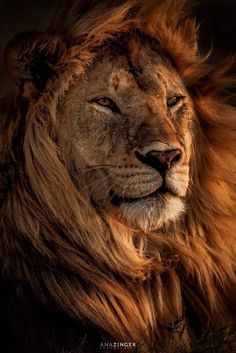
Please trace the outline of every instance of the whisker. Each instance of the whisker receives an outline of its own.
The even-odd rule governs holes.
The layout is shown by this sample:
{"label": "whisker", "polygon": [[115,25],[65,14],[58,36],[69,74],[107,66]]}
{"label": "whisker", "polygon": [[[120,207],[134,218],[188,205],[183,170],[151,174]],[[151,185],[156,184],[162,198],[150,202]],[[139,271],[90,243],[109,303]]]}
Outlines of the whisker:
{"label": "whisker", "polygon": [[105,167],[93,167],[95,168],[85,169],[81,170],[80,172],[80,176],[85,176],[83,175],[92,171],[100,171],[105,170]]}
{"label": "whisker", "polygon": [[[120,184],[120,180],[117,180],[117,181],[113,183],[106,194],[106,196],[105,196],[103,201],[105,204],[107,197],[108,199],[109,193],[112,189],[113,189],[115,185],[119,185]],[[125,181],[125,183],[122,193],[121,191],[121,195],[124,195],[122,196],[121,196],[124,200],[125,196],[125,194],[124,196],[125,191],[130,185],[129,181],[127,181],[129,180]]]}
{"label": "whisker", "polygon": [[114,166],[106,165],[97,165],[95,166],[91,166],[83,168],[83,170],[88,171],[92,170],[103,169],[108,168],[106,169],[113,168],[114,168]]}
{"label": "whisker", "polygon": [[111,185],[106,193],[105,198],[104,196],[103,203],[105,204],[109,196],[110,191],[112,191],[112,189],[113,189],[115,185],[119,185],[120,181],[121,180],[116,180],[118,181],[113,182],[113,184]]}
{"label": "whisker", "polygon": [[127,182],[126,185],[125,184],[123,189],[122,196],[123,200],[125,197],[125,192],[127,189],[129,185],[128,184]]}
{"label": "whisker", "polygon": [[88,184],[83,188],[79,191],[82,192],[92,186],[94,186],[100,182],[105,180],[108,179],[107,176],[105,176]]}

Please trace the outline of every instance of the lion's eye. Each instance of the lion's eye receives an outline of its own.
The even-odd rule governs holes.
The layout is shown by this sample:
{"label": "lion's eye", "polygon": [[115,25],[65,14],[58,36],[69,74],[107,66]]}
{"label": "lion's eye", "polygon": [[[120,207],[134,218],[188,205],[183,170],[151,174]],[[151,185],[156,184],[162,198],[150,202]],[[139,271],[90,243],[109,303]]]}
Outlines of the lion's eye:
{"label": "lion's eye", "polygon": [[182,101],[183,97],[181,96],[174,96],[170,98],[167,100],[167,106],[170,108],[175,106]]}
{"label": "lion's eye", "polygon": [[119,113],[120,113],[120,110],[116,104],[109,98],[103,97],[105,98],[100,98],[94,99],[90,102],[92,102],[104,107],[108,108],[114,112]]}
{"label": "lion's eye", "polygon": [[106,98],[99,98],[101,99],[97,99],[96,103],[98,104],[106,107],[110,107],[113,103],[110,99]]}

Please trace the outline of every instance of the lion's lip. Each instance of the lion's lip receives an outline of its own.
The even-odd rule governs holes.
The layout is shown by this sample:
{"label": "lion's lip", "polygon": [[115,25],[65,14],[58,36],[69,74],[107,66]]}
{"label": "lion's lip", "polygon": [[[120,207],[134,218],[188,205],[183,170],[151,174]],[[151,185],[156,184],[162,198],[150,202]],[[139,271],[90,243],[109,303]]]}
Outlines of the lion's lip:
{"label": "lion's lip", "polygon": [[112,191],[110,192],[111,200],[113,204],[113,205],[118,206],[122,204],[123,203],[132,203],[155,197],[155,196],[169,194],[167,193],[175,195],[174,194],[174,193],[166,187],[164,186],[161,187],[157,189],[153,192],[143,197],[126,197],[117,195]]}

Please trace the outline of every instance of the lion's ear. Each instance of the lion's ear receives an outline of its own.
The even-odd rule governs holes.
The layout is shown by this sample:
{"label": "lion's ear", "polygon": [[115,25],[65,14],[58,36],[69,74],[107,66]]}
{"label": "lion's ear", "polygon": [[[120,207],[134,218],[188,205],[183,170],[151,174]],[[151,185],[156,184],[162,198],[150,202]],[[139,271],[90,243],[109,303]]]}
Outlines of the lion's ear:
{"label": "lion's ear", "polygon": [[37,90],[42,91],[45,87],[47,83],[56,73],[61,66],[67,51],[67,45],[61,38],[42,33],[27,32],[16,36],[13,40],[10,41],[5,50],[4,57],[7,69],[9,75],[16,84],[21,87],[25,84],[31,82]]}

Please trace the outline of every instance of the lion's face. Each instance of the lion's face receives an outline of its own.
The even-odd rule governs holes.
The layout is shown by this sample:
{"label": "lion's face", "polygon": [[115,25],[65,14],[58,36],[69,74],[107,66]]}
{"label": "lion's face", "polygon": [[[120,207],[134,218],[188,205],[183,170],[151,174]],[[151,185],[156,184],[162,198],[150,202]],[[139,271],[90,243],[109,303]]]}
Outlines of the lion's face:
{"label": "lion's face", "polygon": [[121,55],[116,57],[106,54],[89,69],[84,77],[77,81],[66,97],[62,117],[63,131],[66,131],[68,152],[73,156],[79,188],[83,192],[90,195],[91,199],[101,208],[130,226],[148,230],[158,229],[169,222],[178,218],[184,210],[185,198],[189,183],[189,164],[191,156],[191,123],[193,119],[193,111],[191,101],[181,79],[169,63],[147,48],[141,50],[136,60]]}

